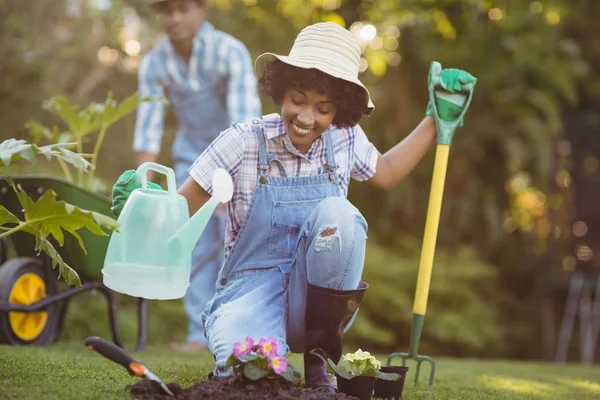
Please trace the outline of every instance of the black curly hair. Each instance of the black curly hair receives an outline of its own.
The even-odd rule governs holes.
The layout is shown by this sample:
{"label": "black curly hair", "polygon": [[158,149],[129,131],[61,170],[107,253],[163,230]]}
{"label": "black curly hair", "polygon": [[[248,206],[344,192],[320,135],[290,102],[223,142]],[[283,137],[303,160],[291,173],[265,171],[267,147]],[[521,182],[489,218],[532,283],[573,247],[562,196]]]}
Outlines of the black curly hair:
{"label": "black curly hair", "polygon": [[[160,2],[152,4],[152,5],[156,10],[161,11],[162,11],[168,1],[169,0],[165,0]],[[208,4],[207,4],[209,0],[189,0],[196,3],[197,3],[200,8],[206,9]]]}
{"label": "black curly hair", "polygon": [[271,97],[275,104],[282,104],[285,91],[289,88],[305,90],[316,89],[321,95],[329,94],[338,109],[332,124],[339,128],[351,127],[357,124],[364,115],[368,115],[369,110],[366,104],[366,94],[360,87],[344,80],[333,77],[317,69],[307,69],[295,67],[284,63],[278,60],[270,62],[259,80],[260,91],[262,95]]}

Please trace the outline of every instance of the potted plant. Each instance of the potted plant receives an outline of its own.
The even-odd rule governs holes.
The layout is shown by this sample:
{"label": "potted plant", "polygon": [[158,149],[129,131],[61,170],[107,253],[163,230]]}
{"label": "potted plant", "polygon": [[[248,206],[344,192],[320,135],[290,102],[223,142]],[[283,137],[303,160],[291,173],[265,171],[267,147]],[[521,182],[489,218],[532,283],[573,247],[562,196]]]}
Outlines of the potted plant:
{"label": "potted plant", "polygon": [[395,373],[386,373],[381,371],[381,363],[373,356],[368,352],[359,349],[354,353],[348,353],[342,357],[342,361],[338,365],[332,360],[328,358],[329,370],[330,373],[335,373],[337,379],[338,391],[347,395],[356,397],[362,400],[369,400],[373,394],[375,383],[377,379],[388,381],[394,381],[400,379],[400,375]]}
{"label": "potted plant", "polygon": [[255,381],[261,379],[274,379],[281,378],[293,384],[298,384],[301,379],[301,373],[289,363],[288,359],[289,353],[283,356],[278,355],[278,346],[275,338],[262,338],[256,344],[251,337],[247,337],[245,341],[234,344],[233,352],[226,362],[226,368],[232,367],[235,375],[250,380]]}
{"label": "potted plant", "polygon": [[391,399],[398,400],[401,398],[406,375],[409,368],[406,366],[382,366],[379,372],[386,373],[392,373],[401,375],[398,379],[392,380],[377,379],[374,388],[374,396],[381,399]]}

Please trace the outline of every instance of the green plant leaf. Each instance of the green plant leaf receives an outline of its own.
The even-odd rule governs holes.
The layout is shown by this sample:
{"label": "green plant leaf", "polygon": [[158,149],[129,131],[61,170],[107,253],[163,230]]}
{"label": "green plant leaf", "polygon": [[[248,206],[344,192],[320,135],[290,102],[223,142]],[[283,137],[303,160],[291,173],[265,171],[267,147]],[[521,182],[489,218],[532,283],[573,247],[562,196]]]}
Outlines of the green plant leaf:
{"label": "green plant leaf", "polygon": [[43,108],[52,111],[59,116],[68,127],[71,132],[80,140],[84,136],[97,130],[100,126],[101,121],[99,117],[102,111],[102,105],[95,103],[90,104],[85,109],[80,111],[78,107],[70,104],[68,100],[65,96],[54,96],[43,103]]}
{"label": "green plant leaf", "polygon": [[3,224],[10,223],[19,224],[20,220],[4,207],[0,205],[0,226],[5,225]]}
{"label": "green plant leaf", "polygon": [[[70,266],[65,263],[60,255],[48,240],[37,235],[36,236],[36,249],[38,253],[42,251],[48,255],[52,261],[52,268],[55,269],[58,265],[59,275],[59,279],[62,275],[62,279],[70,285],[80,288],[82,287],[80,277]],[[30,229],[26,230],[31,233]]]}
{"label": "green plant leaf", "polygon": [[47,190],[35,203],[19,185],[15,186],[11,178],[6,178],[15,192],[24,211],[25,221],[20,221],[3,207],[0,210],[0,220],[7,222],[18,223],[16,227],[2,234],[7,236],[11,230],[15,231],[20,230],[30,233],[36,237],[36,248],[38,252],[44,251],[52,260],[53,268],[59,267],[59,275],[69,284],[81,287],[81,282],[76,272],[69,267],[48,240],[48,236],[53,236],[61,247],[64,242],[64,230],[72,234],[77,240],[81,248],[85,251],[84,243],[77,231],[82,228],[86,228],[97,235],[107,235],[102,229],[117,230],[118,222],[111,218],[98,213],[82,209],[62,201],[57,201],[55,191]]}
{"label": "green plant leaf", "polygon": [[71,143],[64,143],[45,146],[40,147],[22,140],[12,138],[0,143],[0,167],[8,166],[13,162],[20,159],[24,159],[31,162],[35,162],[35,156],[42,155],[48,160],[54,157],[62,159],[77,168],[83,170],[93,169],[93,167],[90,162],[85,159],[82,155],[73,152],[67,149],[75,144]]}
{"label": "green plant leaf", "polygon": [[137,92],[124,99],[118,106],[116,103],[110,96],[107,100],[104,105],[104,111],[102,117],[102,124],[106,126],[110,126],[128,114],[136,109],[139,103],[139,95]]}
{"label": "green plant leaf", "polygon": [[342,367],[337,365],[330,359],[328,359],[328,372],[331,373],[335,373],[345,379],[351,379],[355,377],[352,374]]}
{"label": "green plant leaf", "polygon": [[247,355],[242,356],[242,360],[245,361],[253,361],[260,357],[258,357],[258,355],[250,353],[246,354]]}
{"label": "green plant leaf", "polygon": [[98,213],[82,209],[62,201],[57,201],[55,192],[51,190],[45,191],[36,203],[21,189],[20,184],[17,188],[17,195],[24,209],[25,223],[29,225],[42,236],[52,234],[57,240],[61,239],[55,235],[57,229],[62,229],[71,233],[77,230],[85,227],[95,234],[102,236],[107,235],[101,228],[103,227],[114,231],[118,228],[118,224],[116,220]]}
{"label": "green plant leaf", "polygon": [[376,377],[377,375],[375,367],[369,366],[362,372],[361,376]]}
{"label": "green plant leaf", "polygon": [[301,380],[302,374],[301,372],[290,364],[288,363],[287,369],[280,376],[286,380],[294,384],[299,384]]}
{"label": "green plant leaf", "polygon": [[8,166],[14,161],[18,159],[25,159],[33,162],[36,154],[34,150],[37,146],[30,144],[23,140],[19,140],[12,138],[6,140],[0,144],[0,166]]}
{"label": "green plant leaf", "polygon": [[236,366],[241,364],[241,361],[236,357],[232,354],[231,354],[227,360],[226,363],[225,367],[228,368]]}
{"label": "green plant leaf", "polygon": [[401,379],[402,375],[401,375],[397,373],[388,373],[382,372],[379,370],[375,370],[377,379],[379,379],[389,381],[397,381]]}
{"label": "green plant leaf", "polygon": [[58,115],[74,134],[77,134],[79,131],[81,123],[79,114],[79,110],[75,107],[71,105],[66,97],[58,95],[59,96],[54,96],[47,100],[43,104],[43,108],[47,110],[52,111]]}
{"label": "green plant leaf", "polygon": [[161,101],[165,102],[165,98],[161,96],[150,96],[140,99],[139,93],[136,92],[125,98],[118,106],[110,94],[104,104],[104,108],[102,114],[102,125],[108,127],[121,119],[131,112],[135,111],[140,103],[151,101]]}
{"label": "green plant leaf", "polygon": [[244,376],[249,379],[255,381],[261,379],[265,377],[269,374],[270,370],[268,369],[261,368],[256,365],[252,362],[248,362],[244,364]]}
{"label": "green plant leaf", "polygon": [[94,169],[94,166],[86,159],[80,154],[74,152],[66,148],[57,146],[57,152],[60,152],[60,158],[72,165],[76,168],[83,170]]}
{"label": "green plant leaf", "polygon": [[29,120],[25,125],[33,139],[33,141],[35,144],[39,143],[43,138],[53,143],[56,142],[56,138],[53,135],[53,131],[38,121],[34,120]]}

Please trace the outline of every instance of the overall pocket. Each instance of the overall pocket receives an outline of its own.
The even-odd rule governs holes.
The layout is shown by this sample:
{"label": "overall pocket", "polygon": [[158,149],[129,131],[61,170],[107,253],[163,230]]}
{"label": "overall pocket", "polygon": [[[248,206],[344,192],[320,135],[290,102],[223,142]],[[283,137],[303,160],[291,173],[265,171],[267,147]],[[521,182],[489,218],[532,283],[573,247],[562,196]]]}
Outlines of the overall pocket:
{"label": "overall pocket", "polygon": [[285,257],[292,257],[296,247],[300,228],[313,210],[325,197],[316,199],[303,201],[275,201],[273,204],[271,229],[268,244],[267,253]]}

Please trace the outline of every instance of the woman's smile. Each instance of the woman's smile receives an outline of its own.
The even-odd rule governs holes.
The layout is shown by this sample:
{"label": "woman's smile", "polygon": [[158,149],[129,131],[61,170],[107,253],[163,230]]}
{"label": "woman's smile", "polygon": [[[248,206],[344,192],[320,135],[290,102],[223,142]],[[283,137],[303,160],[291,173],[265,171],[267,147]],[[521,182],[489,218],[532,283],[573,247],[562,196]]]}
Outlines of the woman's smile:
{"label": "woman's smile", "polygon": [[292,125],[295,132],[301,135],[307,135],[311,133],[314,129],[307,128],[303,128],[294,122],[292,122]]}

